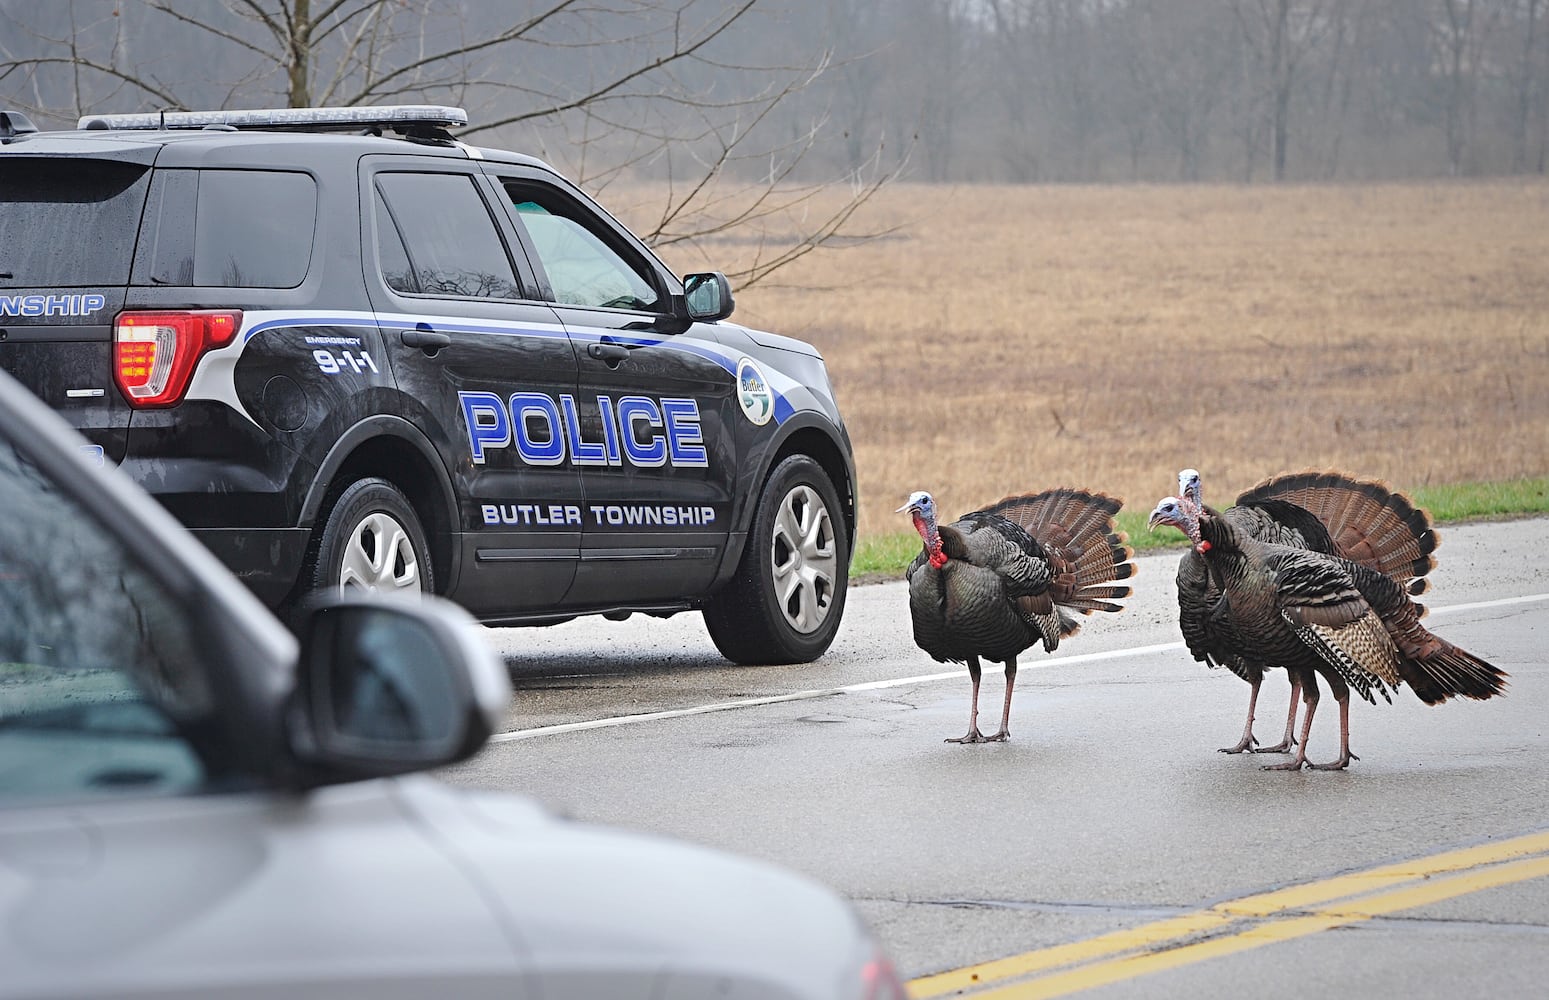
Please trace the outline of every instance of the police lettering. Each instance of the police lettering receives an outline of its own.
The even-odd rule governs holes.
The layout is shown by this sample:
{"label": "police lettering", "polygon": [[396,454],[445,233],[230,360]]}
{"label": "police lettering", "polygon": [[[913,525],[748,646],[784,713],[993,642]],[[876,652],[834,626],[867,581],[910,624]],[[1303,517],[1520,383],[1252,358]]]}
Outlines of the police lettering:
{"label": "police lettering", "polygon": [[[597,527],[709,527],[717,521],[715,507],[707,505],[616,504],[589,504],[584,508],[589,517],[586,524]],[[480,504],[482,523],[490,527],[496,525],[553,528],[562,528],[582,525],[582,505],[567,503],[502,502]]]}
{"label": "police lettering", "polygon": [[590,422],[601,431],[588,438],[583,431],[583,420],[574,396],[565,393],[556,398],[540,392],[518,391],[505,400],[491,392],[459,392],[472,460],[483,465],[492,450],[513,447],[522,462],[532,466],[556,466],[568,463],[578,466],[621,466],[627,464],[641,468],[675,467],[702,468],[709,466],[696,399],[690,398],[661,398],[628,395],[616,401],[608,395],[596,396],[598,414]]}
{"label": "police lettering", "polygon": [[527,525],[531,526],[556,527],[581,524],[580,506],[564,504],[504,503],[500,504],[483,504],[481,510],[484,524]]}
{"label": "police lettering", "polygon": [[715,509],[710,506],[605,505],[589,505],[594,524],[616,526],[624,525],[705,526],[711,525],[715,519]]}
{"label": "police lettering", "polygon": [[58,316],[87,316],[103,309],[107,301],[102,294],[28,294],[24,295],[0,295],[0,316],[23,317]]}

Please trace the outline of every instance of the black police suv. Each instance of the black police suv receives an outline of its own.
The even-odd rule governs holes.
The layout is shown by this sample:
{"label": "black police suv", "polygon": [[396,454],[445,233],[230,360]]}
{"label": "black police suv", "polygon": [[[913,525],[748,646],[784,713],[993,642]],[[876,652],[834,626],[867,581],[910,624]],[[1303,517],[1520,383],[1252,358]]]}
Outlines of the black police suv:
{"label": "black police suv", "polygon": [[266,603],[283,611],[317,589],[414,590],[448,595],[488,624],[548,624],[586,613],[666,615],[699,608],[718,649],[735,662],[808,662],[828,649],[843,614],[856,514],[853,455],[820,354],[806,343],[729,324],[733,294],[720,272],[675,277],[639,239],[539,159],[460,143],[448,130],[467,123],[461,108],[396,106],[86,116],[74,131],[40,132],[21,114],[0,111],[0,365],[70,420],[102,462],[117,464],[181,520]]}

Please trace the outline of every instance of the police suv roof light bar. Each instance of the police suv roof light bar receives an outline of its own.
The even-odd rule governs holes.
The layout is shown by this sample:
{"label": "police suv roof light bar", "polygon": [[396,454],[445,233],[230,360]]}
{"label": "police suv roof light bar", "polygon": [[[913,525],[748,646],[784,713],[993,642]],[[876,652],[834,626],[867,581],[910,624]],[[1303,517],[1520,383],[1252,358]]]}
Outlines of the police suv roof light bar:
{"label": "police suv roof light bar", "polygon": [[447,128],[468,125],[467,113],[463,108],[429,105],[395,105],[390,106],[254,109],[214,111],[167,111],[131,114],[89,115],[80,118],[76,128],[83,130],[162,130],[215,128],[312,131],[387,129],[404,134],[450,139]]}

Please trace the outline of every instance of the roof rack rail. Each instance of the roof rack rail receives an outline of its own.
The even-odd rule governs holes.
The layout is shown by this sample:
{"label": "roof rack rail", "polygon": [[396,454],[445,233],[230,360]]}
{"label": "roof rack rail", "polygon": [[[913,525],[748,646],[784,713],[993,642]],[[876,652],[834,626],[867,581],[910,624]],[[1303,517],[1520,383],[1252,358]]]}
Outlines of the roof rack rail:
{"label": "roof rack rail", "polygon": [[321,131],[390,130],[409,137],[451,141],[447,128],[467,125],[467,111],[456,107],[428,105],[391,105],[387,106],[223,110],[209,111],[165,111],[144,113],[81,116],[76,127],[83,130],[176,130],[226,127],[241,130]]}

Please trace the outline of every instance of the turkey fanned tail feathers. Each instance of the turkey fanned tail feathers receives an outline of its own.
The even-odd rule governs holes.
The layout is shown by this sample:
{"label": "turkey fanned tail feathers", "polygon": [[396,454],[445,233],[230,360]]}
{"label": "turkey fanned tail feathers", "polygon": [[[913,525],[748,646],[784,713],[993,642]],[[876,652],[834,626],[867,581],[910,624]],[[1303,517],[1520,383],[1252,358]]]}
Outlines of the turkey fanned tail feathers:
{"label": "turkey fanned tail feathers", "polygon": [[980,513],[998,515],[1020,528],[1040,545],[1051,564],[1050,594],[1054,604],[1087,616],[1095,611],[1118,612],[1123,606],[1112,602],[1131,596],[1131,587],[1116,583],[1134,576],[1133,550],[1127,545],[1127,534],[1116,530],[1113,521],[1123,501],[1100,493],[1062,487],[1037,494],[1005,497]]}
{"label": "turkey fanned tail feathers", "polygon": [[1441,540],[1424,509],[1416,508],[1408,498],[1375,480],[1359,480],[1339,472],[1311,470],[1268,479],[1237,497],[1238,506],[1258,506],[1267,501],[1283,501],[1309,512],[1333,539],[1333,551],[1310,545],[1306,547],[1335,552],[1404,583],[1411,595],[1424,593],[1429,583],[1424,579],[1435,566],[1434,551]]}

